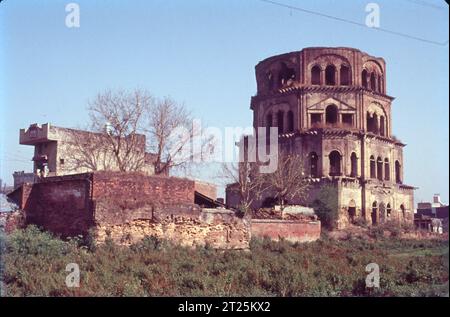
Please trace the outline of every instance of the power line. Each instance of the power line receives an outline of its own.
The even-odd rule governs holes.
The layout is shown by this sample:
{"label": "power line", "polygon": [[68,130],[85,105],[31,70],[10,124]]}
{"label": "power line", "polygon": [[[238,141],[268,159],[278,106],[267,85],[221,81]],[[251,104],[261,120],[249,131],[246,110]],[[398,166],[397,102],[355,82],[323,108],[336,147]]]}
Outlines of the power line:
{"label": "power line", "polygon": [[[366,24],[359,22],[346,19],[340,17],[334,16],[319,12],[306,9],[299,7],[277,2],[270,0],[259,0],[259,1],[286,8],[293,10],[330,19],[337,21],[355,25],[366,28],[368,28]],[[448,40],[444,42],[439,42],[418,37],[404,33],[399,32],[383,28],[377,27],[370,28],[370,29],[403,37],[419,41],[442,46],[446,46],[449,42]]]}
{"label": "power line", "polygon": [[446,10],[446,8],[442,6],[436,5],[425,1],[417,0],[405,0],[405,1],[416,4],[418,5],[427,7],[432,8],[439,10]]}

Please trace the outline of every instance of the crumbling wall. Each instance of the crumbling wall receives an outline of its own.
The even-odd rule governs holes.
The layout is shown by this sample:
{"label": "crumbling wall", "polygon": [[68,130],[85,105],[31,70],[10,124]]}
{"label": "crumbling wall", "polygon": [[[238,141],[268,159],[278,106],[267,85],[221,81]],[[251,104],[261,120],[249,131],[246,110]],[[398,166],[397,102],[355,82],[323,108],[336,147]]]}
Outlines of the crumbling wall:
{"label": "crumbling wall", "polygon": [[233,212],[228,210],[214,209],[201,209],[195,205],[177,205],[171,206],[157,207],[145,217],[132,217],[128,220],[124,222],[109,221],[98,223],[96,227],[96,238],[97,242],[103,242],[107,239],[111,239],[116,243],[124,245],[129,245],[137,242],[148,236],[154,236],[162,239],[166,239],[183,246],[192,247],[209,245],[214,248],[219,249],[248,249],[250,240],[250,224],[248,220],[235,216]]}
{"label": "crumbling wall", "polygon": [[113,207],[117,203],[124,207],[133,208],[142,204],[151,204],[155,205],[170,202],[170,204],[194,203],[194,181],[182,178],[157,176],[146,176],[140,173],[97,172],[93,173],[92,186],[92,199],[98,201],[109,201]]}
{"label": "crumbling wall", "polygon": [[64,237],[81,235],[86,234],[94,222],[90,198],[90,187],[88,179],[84,178],[72,179],[60,179],[56,176],[53,180],[35,184],[32,186],[30,194],[24,207],[26,219],[26,224],[34,224],[47,230],[53,233]]}
{"label": "crumbling wall", "polygon": [[25,214],[26,224],[34,224],[62,237],[86,235],[92,228],[98,242],[103,242],[109,237],[118,244],[129,245],[151,235],[186,246],[203,246],[207,244],[214,248],[223,249],[248,249],[250,238],[250,224],[248,220],[237,217],[232,211],[221,209],[202,209],[194,203],[195,181],[171,177],[147,176],[137,173],[97,172],[46,178],[30,186],[24,186],[14,194]]}
{"label": "crumbling wall", "polygon": [[280,240],[280,238],[293,242],[310,242],[320,239],[321,229],[320,221],[302,221],[290,220],[268,219],[252,219],[251,224],[251,233],[253,237],[261,237],[259,238],[267,237],[274,240]]}

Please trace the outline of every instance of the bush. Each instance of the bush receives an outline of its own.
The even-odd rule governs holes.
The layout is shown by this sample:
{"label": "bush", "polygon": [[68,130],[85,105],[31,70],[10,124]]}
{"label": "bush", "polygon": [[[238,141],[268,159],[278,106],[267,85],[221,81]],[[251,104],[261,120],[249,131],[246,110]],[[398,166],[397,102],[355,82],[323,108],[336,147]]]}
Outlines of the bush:
{"label": "bush", "polygon": [[331,230],[331,229],[335,228],[338,217],[338,197],[337,188],[330,185],[322,187],[312,205],[314,210],[321,222],[323,227]]}
{"label": "bush", "polygon": [[355,219],[353,223],[354,225],[359,226],[365,228],[369,227],[368,226],[366,219],[362,218],[363,217],[359,217]]}
{"label": "bush", "polygon": [[[322,240],[310,243],[292,243],[285,241],[276,242],[269,239],[251,239],[251,252],[239,251],[218,251],[209,247],[185,248],[154,237],[148,237],[128,248],[116,245],[110,240],[91,249],[79,244],[78,239],[63,241],[33,227],[15,232],[6,239],[6,247],[2,253],[4,261],[3,279],[6,285],[7,296],[417,296],[442,294],[442,287],[448,280],[448,241],[427,241],[388,239],[381,238],[373,243],[360,239],[351,239],[346,241]],[[365,288],[365,266],[373,262],[378,263],[382,276],[380,289],[374,291]],[[65,270],[67,263],[78,263],[81,274],[81,287],[68,289],[65,284],[67,274]]]}

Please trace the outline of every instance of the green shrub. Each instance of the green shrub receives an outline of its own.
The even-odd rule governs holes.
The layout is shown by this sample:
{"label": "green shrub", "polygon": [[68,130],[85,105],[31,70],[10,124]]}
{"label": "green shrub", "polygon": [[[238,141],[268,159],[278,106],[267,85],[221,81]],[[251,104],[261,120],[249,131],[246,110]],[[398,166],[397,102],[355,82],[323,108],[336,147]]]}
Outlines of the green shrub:
{"label": "green shrub", "polygon": [[[345,241],[323,240],[310,243],[290,243],[286,241],[275,242],[268,239],[251,239],[251,252],[239,251],[218,251],[209,247],[185,248],[154,237],[148,237],[130,247],[117,246],[110,240],[93,248],[85,248],[78,239],[63,241],[33,227],[15,232],[6,239],[6,246],[2,255],[4,261],[3,280],[6,285],[6,296],[439,296],[445,293],[445,286],[448,280],[448,242],[433,240],[427,241],[388,239],[380,237],[376,242],[369,242],[362,239],[352,239]],[[381,266],[381,289],[371,290],[365,287],[365,266],[373,262]],[[66,273],[65,268],[68,263],[78,263],[81,271],[81,287],[68,289],[65,284]]]}
{"label": "green shrub", "polygon": [[316,214],[321,221],[323,227],[331,230],[331,229],[335,228],[338,217],[338,197],[337,188],[330,185],[322,187],[312,205]]}

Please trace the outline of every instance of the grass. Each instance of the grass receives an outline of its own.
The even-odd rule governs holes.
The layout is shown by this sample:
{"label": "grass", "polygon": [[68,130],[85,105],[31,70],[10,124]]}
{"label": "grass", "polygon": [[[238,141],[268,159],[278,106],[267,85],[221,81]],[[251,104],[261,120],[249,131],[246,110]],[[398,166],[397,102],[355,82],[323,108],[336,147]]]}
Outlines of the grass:
{"label": "grass", "polygon": [[[372,243],[356,238],[345,241],[324,240],[303,244],[293,244],[285,241],[275,242],[266,239],[252,240],[251,251],[217,251],[208,247],[191,249],[173,245],[168,242],[149,237],[129,248],[115,245],[109,241],[101,245],[83,244],[80,239],[60,240],[31,226],[23,230],[19,230],[8,236],[2,253],[3,275],[7,296],[439,296],[448,295],[448,241],[429,240],[425,241],[412,240],[386,239],[381,238]],[[380,289],[365,288],[366,265],[374,262],[380,266]],[[65,280],[68,273],[65,269],[68,263],[78,263],[81,273],[80,288],[66,288]]]}

